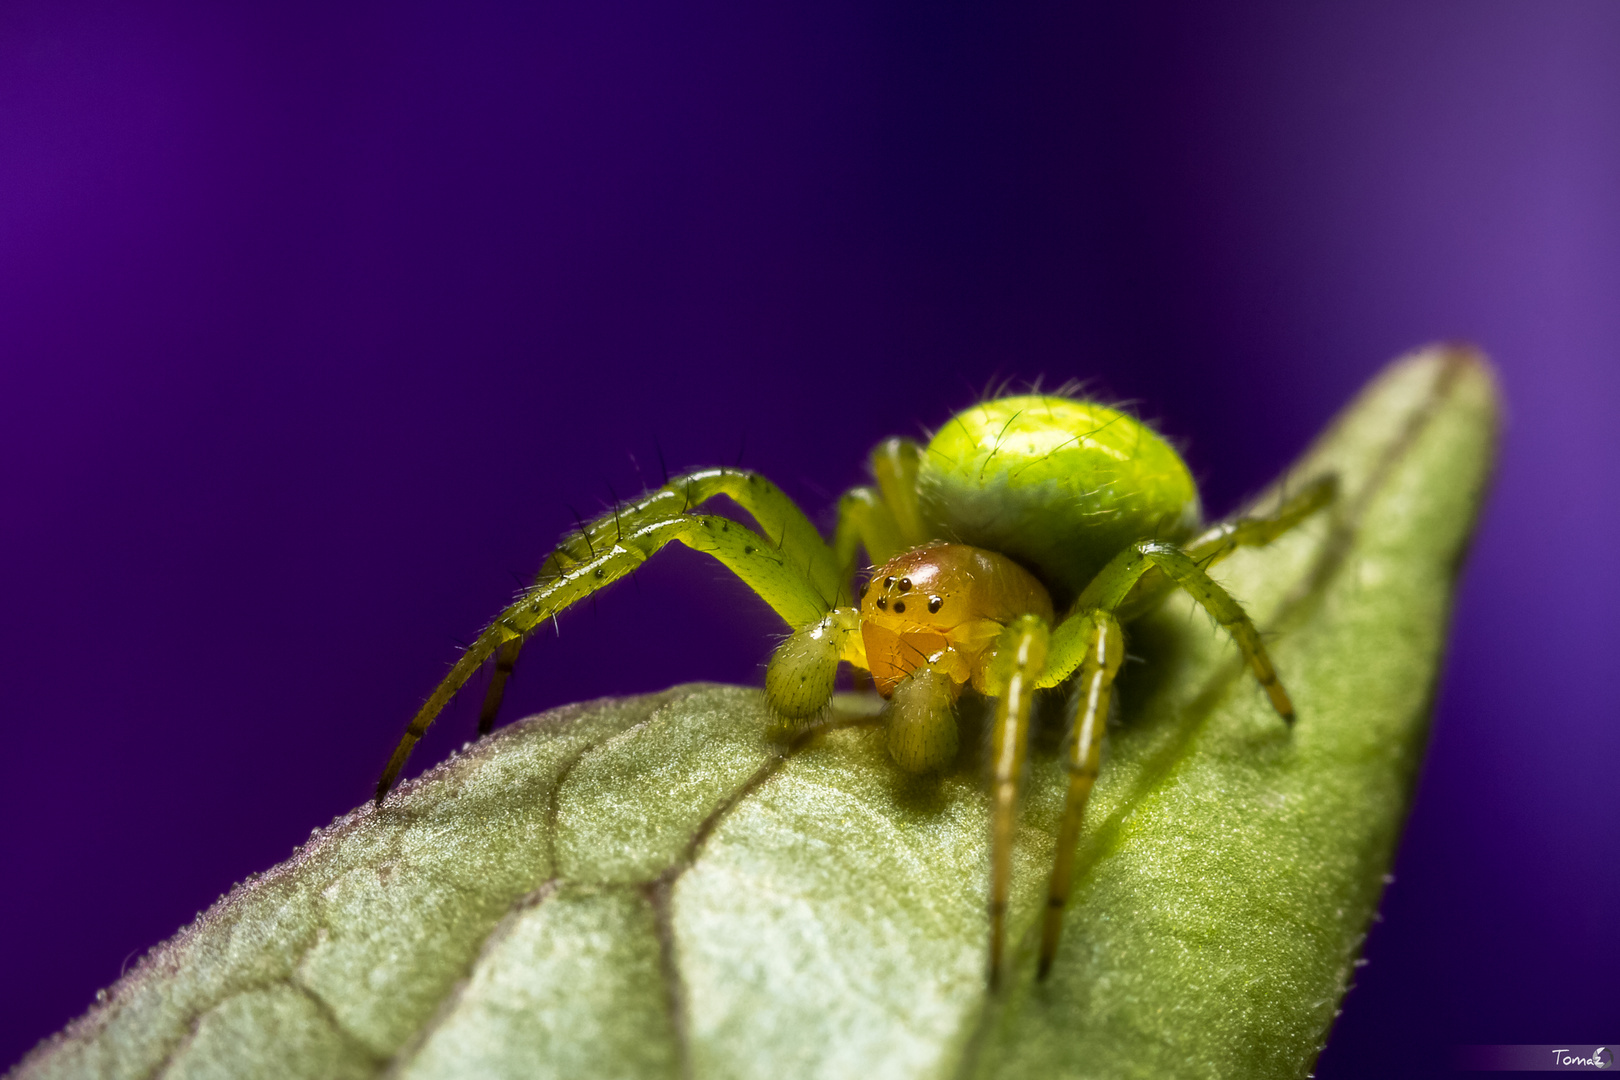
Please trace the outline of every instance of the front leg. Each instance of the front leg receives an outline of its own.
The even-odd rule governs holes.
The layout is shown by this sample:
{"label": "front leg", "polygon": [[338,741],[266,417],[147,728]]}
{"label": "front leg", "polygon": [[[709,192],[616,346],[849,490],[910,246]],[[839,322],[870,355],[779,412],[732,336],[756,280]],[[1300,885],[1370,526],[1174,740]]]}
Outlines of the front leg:
{"label": "front leg", "polygon": [[[570,535],[544,562],[540,576],[478,636],[420,708],[400,740],[379,781],[375,800],[380,803],[404,766],[415,744],[459,689],[492,655],[500,666],[481,714],[480,729],[492,723],[500,694],[523,641],[530,633],[569,607],[632,572],[666,544],[674,540],[717,558],[795,628],[814,623],[832,608],[841,591],[832,552],[796,506],[762,476],[734,469],[713,469],[683,476],[635,501],[622,504]],[[695,504],[717,494],[727,495],[750,511],[766,532],[764,536],[726,517],[689,512]]]}
{"label": "front leg", "polygon": [[1075,849],[1086,804],[1100,769],[1101,748],[1111,701],[1113,684],[1124,657],[1123,633],[1115,617],[1104,611],[1094,611],[1075,617],[1082,630],[1084,652],[1071,697],[1073,713],[1064,754],[1064,764],[1069,780],[1043,922],[1038,978],[1044,979],[1050,970],[1060,937],[1063,913],[1070,891]]}
{"label": "front leg", "polygon": [[[547,556],[530,592],[540,590],[580,564],[596,560],[599,553],[621,543],[627,531],[632,533],[650,523],[689,513],[712,497],[726,496],[753,516],[763,535],[788,559],[798,565],[828,608],[846,601],[850,575],[797,505],[765,477],[753,471],[713,467],[670,478],[662,487],[619,505],[564,537],[555,550]],[[500,644],[495,656],[495,670],[479,714],[479,735],[487,734],[494,725],[506,688],[526,638],[519,637]]]}
{"label": "front leg", "polygon": [[1047,662],[1049,627],[1041,616],[1024,615],[1006,627],[988,657],[987,685],[998,699],[991,731],[992,805],[990,894],[989,899],[990,943],[988,978],[992,992],[999,986],[1009,896],[1018,789],[1026,753],[1032,704],[1037,681]]}

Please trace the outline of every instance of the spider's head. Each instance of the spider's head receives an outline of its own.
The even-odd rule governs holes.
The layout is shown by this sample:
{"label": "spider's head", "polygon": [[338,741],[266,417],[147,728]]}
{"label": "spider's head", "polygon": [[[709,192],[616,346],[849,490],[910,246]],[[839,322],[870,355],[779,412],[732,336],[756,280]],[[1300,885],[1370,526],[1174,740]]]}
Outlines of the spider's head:
{"label": "spider's head", "polygon": [[924,662],[945,670],[958,683],[966,682],[979,657],[1009,620],[1030,611],[1051,619],[1054,609],[1048,592],[1033,575],[1007,557],[962,544],[935,542],[901,553],[875,570],[860,592],[861,627],[870,670],[879,692],[888,697],[902,678]]}

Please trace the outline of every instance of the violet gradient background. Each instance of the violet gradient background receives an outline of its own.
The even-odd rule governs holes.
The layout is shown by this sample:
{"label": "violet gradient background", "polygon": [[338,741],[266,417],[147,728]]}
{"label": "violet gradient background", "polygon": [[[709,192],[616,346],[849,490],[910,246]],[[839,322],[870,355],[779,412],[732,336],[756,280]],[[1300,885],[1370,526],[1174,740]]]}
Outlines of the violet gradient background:
{"label": "violet gradient background", "polygon": [[[1406,348],[1448,336],[1479,341],[1497,360],[1511,411],[1496,490],[1466,575],[1429,758],[1392,887],[1320,1076],[1428,1075],[1450,1044],[1620,1040],[1620,808],[1617,804],[1617,358],[1620,340],[1620,6],[1596,4],[1165,5],[629,4],[94,5],[22,2],[0,8],[0,877],[0,1064],[79,1013],[122,965],[366,795],[404,722],[453,656],[572,520],[656,471],[655,438],[673,467],[745,460],[824,512],[878,437],[940,420],[994,376],[1088,377],[1183,439],[1216,513],[1265,483],[1381,364]],[[710,563],[675,552],[529,651],[508,713],[701,678],[757,682],[774,620]],[[463,705],[417,751],[422,768],[470,735]]]}

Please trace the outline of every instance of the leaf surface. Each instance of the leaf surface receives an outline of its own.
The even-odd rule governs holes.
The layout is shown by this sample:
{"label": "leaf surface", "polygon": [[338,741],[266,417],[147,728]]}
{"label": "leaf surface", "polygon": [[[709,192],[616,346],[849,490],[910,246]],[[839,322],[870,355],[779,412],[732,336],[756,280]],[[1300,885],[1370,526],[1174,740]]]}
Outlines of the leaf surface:
{"label": "leaf surface", "polygon": [[402,788],[379,810],[363,806],[314,836],[290,861],[246,882],[142,961],[91,1010],[20,1063],[26,1077],[759,1077],[1297,1077],[1307,1074],[1327,1034],[1381,891],[1423,750],[1456,574],[1490,471],[1498,409],[1489,370],[1468,350],[1437,348],[1393,364],[1341,416],[1276,490],[1333,470],[1342,480],[1339,503],[1268,548],[1240,551],[1215,571],[1260,623],[1300,715],[1292,733],[1279,724],[1226,640],[1180,596],[1130,628],[1132,664],[1084,830],[1062,948],[1050,981],[1033,981],[1035,934],[1062,796],[1051,731],[1031,756],[1015,862],[1010,986],[996,999],[985,987],[988,806],[973,737],[956,771],[934,781],[902,775],[887,761],[878,729],[855,723],[786,746],[772,739],[758,690],[707,685],[570,706],[514,724]]}

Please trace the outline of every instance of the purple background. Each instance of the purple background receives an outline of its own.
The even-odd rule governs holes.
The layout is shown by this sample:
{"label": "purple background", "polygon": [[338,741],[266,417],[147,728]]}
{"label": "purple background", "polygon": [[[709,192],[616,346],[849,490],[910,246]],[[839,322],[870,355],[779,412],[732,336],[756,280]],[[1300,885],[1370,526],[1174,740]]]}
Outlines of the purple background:
{"label": "purple background", "polygon": [[[363,801],[408,715],[455,655],[572,520],[658,476],[655,439],[672,467],[745,461],[824,514],[877,437],[940,421],[995,376],[1087,377],[1183,438],[1216,513],[1266,482],[1381,364],[1406,348],[1446,336],[1477,340],[1497,358],[1511,411],[1498,482],[1466,579],[1430,757],[1392,889],[1320,1076],[1422,1075],[1441,1068],[1450,1044],[1620,1039],[1620,817],[1613,677],[1620,605],[1615,564],[1620,255],[1620,8],[1608,3],[1169,6],[811,4],[373,5],[108,5],[8,3],[0,15],[0,676],[5,724],[0,766],[0,1065],[78,1014],[121,968],[247,874],[278,862],[316,826]],[[774,619],[712,564],[680,551],[531,648],[506,714],[698,678],[757,681]],[[417,751],[418,769],[470,736],[474,710],[463,702]]]}

